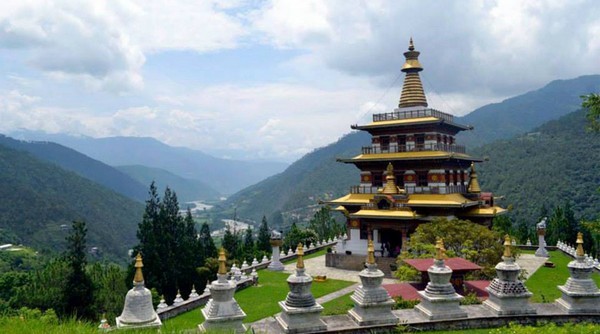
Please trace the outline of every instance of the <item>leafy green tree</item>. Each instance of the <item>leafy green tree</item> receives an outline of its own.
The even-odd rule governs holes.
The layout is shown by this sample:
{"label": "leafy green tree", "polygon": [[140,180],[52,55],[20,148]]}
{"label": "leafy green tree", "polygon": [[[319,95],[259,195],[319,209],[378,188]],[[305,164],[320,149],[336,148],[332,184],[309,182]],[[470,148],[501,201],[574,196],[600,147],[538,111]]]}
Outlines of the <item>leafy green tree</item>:
{"label": "leafy green tree", "polygon": [[501,235],[509,234],[510,235],[514,235],[514,233],[512,221],[507,215],[501,215],[494,218],[493,217],[492,225],[492,229],[497,232]]}
{"label": "leafy green tree", "polygon": [[271,251],[270,238],[270,232],[267,220],[265,216],[263,216],[259,230],[256,243],[256,247],[257,251],[262,252],[268,253]]}
{"label": "leafy green tree", "polygon": [[587,110],[586,117],[588,121],[588,130],[595,132],[600,132],[600,94],[591,93],[591,94],[580,96],[583,100],[582,107]]}
{"label": "leafy green tree", "polygon": [[65,289],[68,280],[71,275],[71,268],[68,262],[63,258],[57,258],[52,260],[42,269],[37,270],[31,273],[27,284],[17,288],[15,298],[11,300],[11,306],[15,308],[25,307],[42,310],[53,309],[61,316],[65,316],[67,307],[64,295]]}
{"label": "leafy green tree", "polygon": [[335,219],[331,215],[331,210],[328,206],[324,206],[316,212],[311,219],[308,224],[308,228],[309,228],[316,232],[318,236],[321,240],[325,239],[334,238],[342,232],[342,228],[341,224],[337,223]]}
{"label": "leafy green tree", "polygon": [[313,244],[317,242],[318,236],[316,232],[311,229],[304,229],[298,228],[296,223],[293,222],[289,231],[284,235],[283,248],[295,250],[299,242],[304,245]]}
{"label": "leafy green tree", "polygon": [[442,237],[449,257],[461,257],[478,264],[483,267],[482,276],[489,278],[495,277],[495,265],[500,262],[503,251],[502,243],[503,239],[500,234],[481,225],[473,223],[467,220],[459,220],[457,219],[449,220],[442,218],[438,218],[429,223],[419,225],[416,230],[411,236],[408,252],[403,253],[399,259],[410,258],[430,257],[434,256],[434,246],[438,238]]}
{"label": "leafy green tree", "polygon": [[91,280],[86,271],[87,260],[86,255],[86,246],[87,230],[85,222],[81,221],[74,221],[72,225],[72,230],[67,239],[67,251],[65,255],[66,260],[70,267],[70,271],[66,282],[64,296],[66,304],[66,312],[79,318],[94,319],[95,315],[92,311],[91,307],[93,300],[93,285]]}
{"label": "leafy green tree", "polygon": [[106,314],[107,319],[113,319],[121,313],[124,304],[124,300],[128,289],[126,282],[127,278],[127,271],[119,266],[114,264],[107,264],[95,263],[87,266],[87,271],[93,283],[94,291],[92,308],[95,315]]}
{"label": "leafy green tree", "polygon": [[516,228],[514,233],[516,238],[520,244],[526,244],[528,239],[530,242],[534,243],[535,241],[535,235],[533,223],[530,223],[523,219],[522,219],[517,222]]}

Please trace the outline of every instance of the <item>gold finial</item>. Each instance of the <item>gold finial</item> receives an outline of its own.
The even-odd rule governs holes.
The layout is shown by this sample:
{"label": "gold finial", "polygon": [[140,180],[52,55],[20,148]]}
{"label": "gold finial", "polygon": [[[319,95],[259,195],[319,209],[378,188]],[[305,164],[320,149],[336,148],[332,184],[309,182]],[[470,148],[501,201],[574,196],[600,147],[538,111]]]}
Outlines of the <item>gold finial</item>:
{"label": "gold finial", "polygon": [[367,260],[367,264],[375,264],[374,250],[374,246],[373,242],[369,236],[368,243],[368,249],[367,247],[368,253]]}
{"label": "gold finial", "polygon": [[509,235],[507,234],[506,233],[504,240],[504,252],[503,256],[506,257],[512,257],[511,246],[511,239]]}
{"label": "gold finial", "polygon": [[305,268],[304,267],[303,255],[304,255],[303,247],[302,243],[299,243],[297,247],[297,261],[296,268],[301,269]]}
{"label": "gold finial", "polygon": [[222,275],[226,275],[227,274],[226,263],[226,259],[225,252],[224,248],[221,248],[219,252],[219,256],[218,259],[219,263],[218,274]]}
{"label": "gold finial", "polygon": [[468,192],[471,193],[480,193],[481,191],[478,181],[474,163],[472,161],[470,168],[471,168],[470,175],[470,179],[468,187]]}
{"label": "gold finial", "polygon": [[393,166],[390,161],[387,166],[386,171],[386,183],[384,187],[381,191],[384,194],[398,194],[399,190],[396,184],[395,179],[394,173]]}
{"label": "gold finial", "polygon": [[136,255],[135,267],[136,269],[134,277],[134,281],[135,283],[139,283],[144,282],[144,276],[143,278],[142,268],[143,266],[141,253],[138,252],[137,257]]}
{"label": "gold finial", "polygon": [[583,234],[580,232],[578,232],[577,237],[576,243],[577,243],[576,255],[579,256],[584,256],[583,243]]}
{"label": "gold finial", "polygon": [[428,105],[421,81],[418,72],[422,71],[423,68],[418,59],[420,52],[416,51],[415,50],[413,41],[411,36],[409,43],[409,48],[404,54],[406,60],[400,71],[407,73],[404,81],[398,108],[413,107],[427,107]]}
{"label": "gold finial", "polygon": [[436,247],[435,245],[436,250],[436,254],[435,259],[438,260],[442,260],[446,258],[445,251],[446,253],[446,248],[445,250],[443,240],[442,238],[438,238],[436,242]]}

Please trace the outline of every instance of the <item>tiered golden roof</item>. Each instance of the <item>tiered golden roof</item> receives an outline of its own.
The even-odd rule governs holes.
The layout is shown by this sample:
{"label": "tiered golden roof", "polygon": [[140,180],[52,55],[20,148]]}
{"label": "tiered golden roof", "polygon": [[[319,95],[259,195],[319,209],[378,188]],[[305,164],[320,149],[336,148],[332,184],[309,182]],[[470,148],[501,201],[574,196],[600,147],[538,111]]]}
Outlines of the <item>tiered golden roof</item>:
{"label": "tiered golden roof", "polygon": [[404,54],[406,61],[401,70],[406,73],[406,74],[399,103],[399,108],[420,106],[427,107],[428,105],[426,98],[418,72],[423,70],[423,66],[419,63],[418,58],[420,52],[414,50],[414,45],[411,37],[408,50]]}

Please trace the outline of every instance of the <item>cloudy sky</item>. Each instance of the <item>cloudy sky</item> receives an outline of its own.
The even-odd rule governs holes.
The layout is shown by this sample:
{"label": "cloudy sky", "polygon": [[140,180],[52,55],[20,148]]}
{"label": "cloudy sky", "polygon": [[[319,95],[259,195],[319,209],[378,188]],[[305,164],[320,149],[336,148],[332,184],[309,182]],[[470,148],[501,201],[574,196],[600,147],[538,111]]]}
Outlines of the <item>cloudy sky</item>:
{"label": "cloudy sky", "polygon": [[197,0],[33,1],[0,1],[0,134],[22,129],[93,136],[150,136],[175,146],[196,148],[220,156],[289,161],[339,138],[350,130],[349,124],[364,123],[373,112],[391,111],[397,105],[403,77],[400,72],[409,37],[413,37],[425,71],[421,74],[430,106],[460,116],[480,106],[539,87],[552,80],[600,73],[600,5],[596,0],[544,1],[353,1],[345,0],[235,1]]}

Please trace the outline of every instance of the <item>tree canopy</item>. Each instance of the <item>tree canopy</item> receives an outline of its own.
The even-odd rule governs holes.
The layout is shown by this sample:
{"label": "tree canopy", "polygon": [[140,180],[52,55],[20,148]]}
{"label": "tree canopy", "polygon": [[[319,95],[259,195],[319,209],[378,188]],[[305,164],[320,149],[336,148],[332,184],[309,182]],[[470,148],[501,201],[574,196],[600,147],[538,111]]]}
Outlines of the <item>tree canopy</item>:
{"label": "tree canopy", "polygon": [[600,94],[591,93],[590,94],[581,96],[583,100],[582,107],[587,110],[586,117],[588,121],[588,129],[594,132],[600,132]]}

